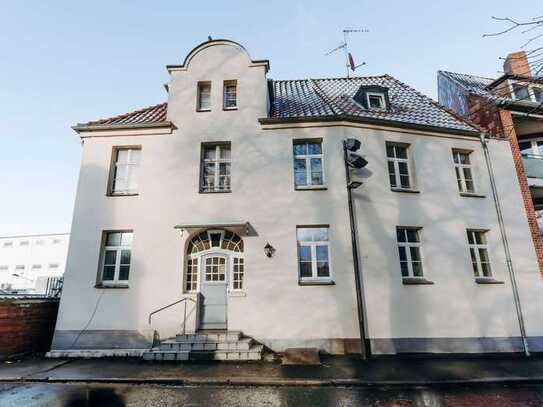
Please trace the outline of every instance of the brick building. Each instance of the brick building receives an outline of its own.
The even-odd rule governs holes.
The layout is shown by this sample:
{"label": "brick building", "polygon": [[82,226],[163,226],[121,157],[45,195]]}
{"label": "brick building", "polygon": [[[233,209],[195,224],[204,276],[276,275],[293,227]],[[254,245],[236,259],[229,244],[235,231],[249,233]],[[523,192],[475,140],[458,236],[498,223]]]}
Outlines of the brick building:
{"label": "brick building", "polygon": [[538,259],[540,271],[543,272],[543,243],[542,239],[543,225],[542,219],[543,213],[543,77],[533,77],[529,61],[525,51],[510,53],[503,64],[504,74],[495,79],[487,78],[472,75],[442,71],[438,71],[438,92],[439,102],[463,117],[477,124],[492,137],[509,139],[532,237]]}

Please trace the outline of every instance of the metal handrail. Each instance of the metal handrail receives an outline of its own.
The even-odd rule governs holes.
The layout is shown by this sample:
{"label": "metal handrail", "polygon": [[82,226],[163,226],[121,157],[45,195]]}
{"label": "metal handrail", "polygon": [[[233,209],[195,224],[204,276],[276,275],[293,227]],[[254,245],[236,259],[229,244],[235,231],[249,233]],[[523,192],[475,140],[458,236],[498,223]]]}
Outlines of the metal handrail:
{"label": "metal handrail", "polygon": [[163,307],[154,311],[149,314],[148,321],[149,325],[151,324],[152,316],[157,313],[162,311],[174,305],[178,304],[185,301],[184,308],[183,331],[183,334],[185,334],[186,316],[186,301],[189,300],[193,302],[194,304],[198,304],[197,303],[193,298],[189,297],[186,297],[181,299]]}

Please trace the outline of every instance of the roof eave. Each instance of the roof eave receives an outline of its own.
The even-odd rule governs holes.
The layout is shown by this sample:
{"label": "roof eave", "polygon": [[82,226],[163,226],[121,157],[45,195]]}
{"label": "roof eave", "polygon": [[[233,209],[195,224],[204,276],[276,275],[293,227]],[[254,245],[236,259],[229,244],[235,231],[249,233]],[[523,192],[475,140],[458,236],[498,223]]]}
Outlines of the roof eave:
{"label": "roof eave", "polygon": [[101,131],[110,130],[125,130],[143,128],[141,129],[156,128],[174,128],[173,123],[169,121],[161,121],[163,122],[145,123],[117,124],[103,124],[99,125],[77,124],[71,128],[78,133],[83,132]]}
{"label": "roof eave", "polygon": [[328,115],[324,116],[298,117],[276,118],[262,118],[258,119],[260,123],[264,125],[270,124],[277,124],[323,122],[334,122],[345,121],[357,123],[361,123],[381,125],[385,126],[427,131],[450,134],[473,136],[479,136],[480,132],[475,129],[472,131],[436,126],[405,122],[393,120],[387,120],[347,115]]}

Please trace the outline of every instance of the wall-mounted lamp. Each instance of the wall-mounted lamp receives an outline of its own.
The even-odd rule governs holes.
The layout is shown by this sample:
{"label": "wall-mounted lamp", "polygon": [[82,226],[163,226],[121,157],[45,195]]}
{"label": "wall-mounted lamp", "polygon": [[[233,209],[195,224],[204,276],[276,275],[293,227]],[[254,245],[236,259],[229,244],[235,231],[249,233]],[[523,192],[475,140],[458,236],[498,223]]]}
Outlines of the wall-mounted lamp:
{"label": "wall-mounted lamp", "polygon": [[275,251],[275,248],[269,243],[267,243],[264,247],[264,252],[267,257],[270,258],[272,257]]}

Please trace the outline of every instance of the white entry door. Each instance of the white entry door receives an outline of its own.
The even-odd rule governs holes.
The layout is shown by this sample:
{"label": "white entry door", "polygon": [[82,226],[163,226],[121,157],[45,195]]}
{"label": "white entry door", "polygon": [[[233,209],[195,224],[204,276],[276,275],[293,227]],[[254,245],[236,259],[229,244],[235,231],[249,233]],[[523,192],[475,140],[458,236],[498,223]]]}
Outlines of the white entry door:
{"label": "white entry door", "polygon": [[201,312],[200,325],[201,329],[227,329],[227,321],[226,317],[227,307],[228,265],[228,260],[227,256],[220,254],[211,254],[202,257],[201,261],[203,272],[201,284],[201,293],[203,301]]}

